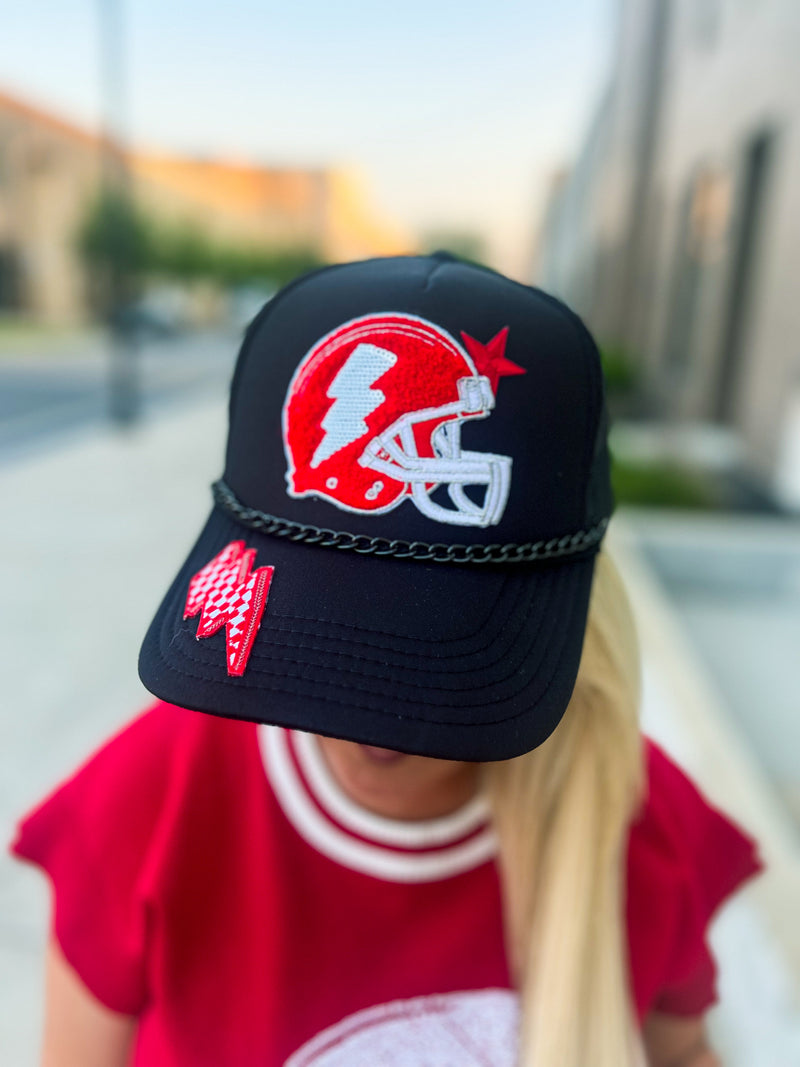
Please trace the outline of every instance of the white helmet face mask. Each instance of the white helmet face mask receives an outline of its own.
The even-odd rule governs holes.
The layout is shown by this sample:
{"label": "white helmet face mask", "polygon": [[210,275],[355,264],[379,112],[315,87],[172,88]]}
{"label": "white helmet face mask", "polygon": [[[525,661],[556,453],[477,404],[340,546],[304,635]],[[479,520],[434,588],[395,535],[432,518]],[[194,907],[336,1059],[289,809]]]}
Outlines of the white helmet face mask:
{"label": "white helmet face mask", "polygon": [[[487,370],[495,372],[495,390],[488,375],[480,373],[464,348],[438,326],[406,314],[384,313],[348,322],[316,343],[302,361],[290,385],[284,407],[284,444],[288,461],[287,490],[291,496],[318,496],[347,511],[381,514],[409,499],[425,517],[449,525],[487,527],[501,521],[511,485],[512,457],[462,449],[461,428],[466,421],[489,418],[494,408],[497,377],[523,371],[503,358],[505,332],[485,346],[465,336],[474,354],[486,353]],[[441,486],[446,487],[447,500],[432,499]]]}
{"label": "white helmet face mask", "polygon": [[[494,406],[494,397],[487,377],[459,378],[458,389],[464,402],[408,413],[370,441],[359,461],[364,466],[405,483],[409,488],[414,503],[422,513],[437,521],[458,525],[483,527],[497,523],[502,515],[509,492],[512,462],[509,457],[463,450],[460,443],[462,422],[487,417]],[[417,449],[414,427],[434,421],[438,422],[430,437],[434,455],[429,457],[420,456]],[[444,484],[453,507],[445,507],[431,499],[432,491]],[[482,505],[474,501],[465,491],[466,486],[476,486],[482,494]]]}

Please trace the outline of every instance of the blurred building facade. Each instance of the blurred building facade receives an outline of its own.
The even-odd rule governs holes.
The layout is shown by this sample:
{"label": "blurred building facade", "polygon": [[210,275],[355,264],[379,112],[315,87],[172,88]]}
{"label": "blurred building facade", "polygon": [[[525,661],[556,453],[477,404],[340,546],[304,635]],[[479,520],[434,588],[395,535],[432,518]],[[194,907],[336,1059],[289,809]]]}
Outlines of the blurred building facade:
{"label": "blurred building facade", "polygon": [[[153,218],[197,227],[209,238],[261,249],[314,249],[323,259],[340,260],[409,251],[411,239],[370,207],[367,191],[357,174],[334,168],[307,169],[267,167],[216,159],[200,159],[134,151],[126,156],[135,199]],[[77,233],[100,184],[103,170],[103,143],[99,137],[13,97],[0,92],[0,310],[20,311],[45,321],[62,322],[83,318],[87,309],[87,287],[77,246]]]}
{"label": "blurred building facade", "polygon": [[730,428],[741,440],[748,469],[787,506],[800,510],[800,79],[796,57],[800,43],[800,5],[794,0],[620,0],[612,73],[574,168],[554,181],[543,229],[540,260],[541,282],[576,306],[605,345],[617,346],[640,366],[652,412],[670,420],[706,421]]}

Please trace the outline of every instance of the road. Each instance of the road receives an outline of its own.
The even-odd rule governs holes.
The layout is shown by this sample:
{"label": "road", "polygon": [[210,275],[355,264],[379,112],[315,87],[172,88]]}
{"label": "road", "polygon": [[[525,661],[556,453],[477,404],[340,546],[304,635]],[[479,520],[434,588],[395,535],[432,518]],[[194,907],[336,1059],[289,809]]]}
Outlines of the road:
{"label": "road", "polygon": [[[110,360],[108,344],[100,335],[86,335],[58,347],[40,351],[4,352],[0,357],[0,463],[6,463],[53,446],[66,438],[98,427],[109,420],[109,374]],[[194,332],[141,345],[135,352],[134,372],[141,401],[141,412],[145,417],[162,406],[200,393],[226,390],[240,340],[231,332]]]}

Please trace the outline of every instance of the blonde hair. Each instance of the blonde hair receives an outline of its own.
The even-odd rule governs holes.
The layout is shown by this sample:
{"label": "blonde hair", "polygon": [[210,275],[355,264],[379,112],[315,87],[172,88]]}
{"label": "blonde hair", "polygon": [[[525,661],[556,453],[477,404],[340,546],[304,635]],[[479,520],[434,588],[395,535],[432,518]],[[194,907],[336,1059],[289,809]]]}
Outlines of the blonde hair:
{"label": "blonde hair", "polygon": [[623,870],[628,827],[642,787],[642,756],[638,724],[639,680],[638,648],[632,616],[622,583],[610,558],[602,551],[597,558],[584,646],[576,686],[566,713],[552,736],[536,750],[511,760],[485,766],[486,786],[500,843],[500,859],[509,954],[521,1000],[520,1067],[630,1067],[635,1061],[636,1043],[623,917]]}

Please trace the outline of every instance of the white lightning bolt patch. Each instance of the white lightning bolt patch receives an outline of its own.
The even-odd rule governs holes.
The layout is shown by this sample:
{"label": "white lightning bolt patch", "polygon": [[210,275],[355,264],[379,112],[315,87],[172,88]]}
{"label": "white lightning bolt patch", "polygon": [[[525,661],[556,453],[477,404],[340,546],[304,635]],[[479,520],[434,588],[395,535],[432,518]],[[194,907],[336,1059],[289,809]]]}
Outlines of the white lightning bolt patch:
{"label": "white lightning bolt patch", "polygon": [[379,389],[373,388],[373,384],[397,362],[397,357],[389,351],[369,343],[360,343],[352,352],[332,382],[326,395],[334,401],[320,424],[326,433],[313,455],[310,466],[314,469],[342,448],[356,440],[369,431],[365,419],[385,401],[385,394]]}

